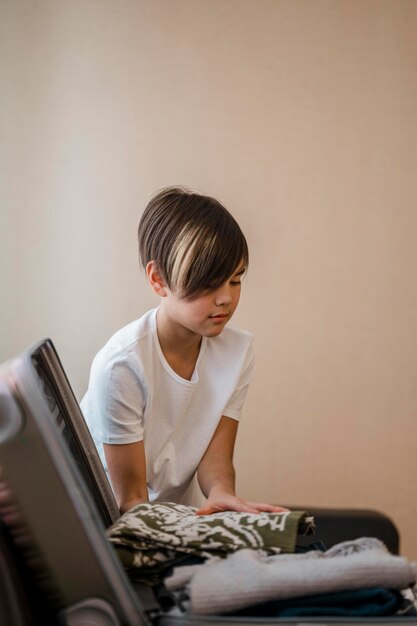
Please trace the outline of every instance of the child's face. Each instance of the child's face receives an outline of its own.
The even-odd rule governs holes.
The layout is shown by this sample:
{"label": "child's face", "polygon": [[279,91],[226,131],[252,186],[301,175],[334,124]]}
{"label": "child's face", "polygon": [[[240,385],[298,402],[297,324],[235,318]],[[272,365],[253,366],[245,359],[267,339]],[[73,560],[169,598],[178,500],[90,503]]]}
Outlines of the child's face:
{"label": "child's face", "polygon": [[172,322],[180,325],[191,332],[201,336],[212,337],[220,335],[226,325],[234,314],[239,302],[241,290],[241,279],[246,267],[242,263],[229,279],[214,291],[206,293],[190,301],[182,299],[169,291],[161,303]]}

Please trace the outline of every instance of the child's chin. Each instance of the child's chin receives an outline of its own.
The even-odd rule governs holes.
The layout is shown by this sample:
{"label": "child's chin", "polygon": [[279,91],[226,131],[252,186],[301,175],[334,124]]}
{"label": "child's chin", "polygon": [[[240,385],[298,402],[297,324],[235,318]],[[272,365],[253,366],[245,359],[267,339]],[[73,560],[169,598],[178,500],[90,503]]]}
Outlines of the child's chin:
{"label": "child's chin", "polygon": [[214,327],[208,331],[206,331],[208,332],[204,335],[209,338],[211,337],[215,337],[219,335],[223,332],[225,326],[224,325],[220,325]]}

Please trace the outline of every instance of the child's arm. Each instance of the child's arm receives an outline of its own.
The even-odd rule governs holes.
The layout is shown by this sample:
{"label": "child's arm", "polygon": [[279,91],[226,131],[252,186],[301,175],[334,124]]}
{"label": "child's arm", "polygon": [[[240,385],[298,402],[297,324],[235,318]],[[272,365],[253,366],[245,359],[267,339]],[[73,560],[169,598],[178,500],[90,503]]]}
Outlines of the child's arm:
{"label": "child's arm", "polygon": [[103,444],[107,464],[112,485],[120,511],[123,513],[134,506],[136,504],[148,501],[148,497],[146,477],[146,464],[143,440],[138,442],[127,444]]}
{"label": "child's arm", "polygon": [[198,468],[197,474],[200,487],[207,499],[204,505],[197,512],[200,516],[216,512],[231,510],[252,513],[258,513],[262,511],[277,512],[289,510],[284,508],[262,503],[249,502],[236,496],[235,491],[235,472],[232,460],[238,425],[237,421],[223,415],[214,435]]}

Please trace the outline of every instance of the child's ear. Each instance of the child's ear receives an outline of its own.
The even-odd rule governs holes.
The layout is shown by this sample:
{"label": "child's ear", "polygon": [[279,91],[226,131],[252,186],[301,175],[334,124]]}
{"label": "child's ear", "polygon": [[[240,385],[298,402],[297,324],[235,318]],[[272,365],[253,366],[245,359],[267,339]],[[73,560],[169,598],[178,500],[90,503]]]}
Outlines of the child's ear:
{"label": "child's ear", "polygon": [[149,284],[151,288],[155,294],[161,297],[165,297],[167,295],[168,291],[164,281],[156,264],[152,259],[146,266],[146,273],[148,280]]}

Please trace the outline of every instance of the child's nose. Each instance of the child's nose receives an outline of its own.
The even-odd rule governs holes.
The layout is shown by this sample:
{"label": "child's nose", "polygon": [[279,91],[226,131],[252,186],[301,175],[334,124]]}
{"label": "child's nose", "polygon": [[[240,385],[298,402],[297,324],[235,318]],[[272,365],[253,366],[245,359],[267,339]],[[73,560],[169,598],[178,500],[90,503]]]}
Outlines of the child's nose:
{"label": "child's nose", "polygon": [[223,285],[216,291],[215,296],[215,303],[217,306],[226,305],[230,304],[232,300],[231,295],[231,290],[230,285],[227,284]]}

